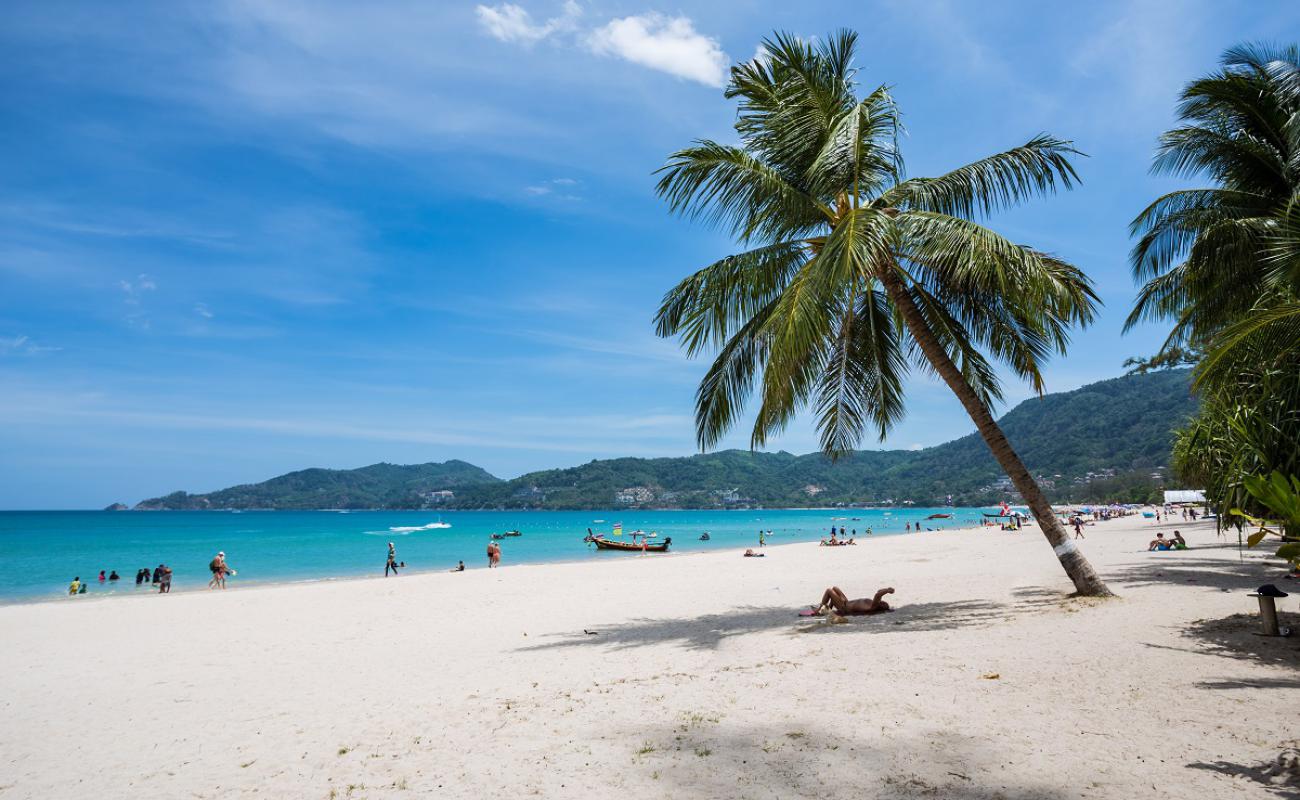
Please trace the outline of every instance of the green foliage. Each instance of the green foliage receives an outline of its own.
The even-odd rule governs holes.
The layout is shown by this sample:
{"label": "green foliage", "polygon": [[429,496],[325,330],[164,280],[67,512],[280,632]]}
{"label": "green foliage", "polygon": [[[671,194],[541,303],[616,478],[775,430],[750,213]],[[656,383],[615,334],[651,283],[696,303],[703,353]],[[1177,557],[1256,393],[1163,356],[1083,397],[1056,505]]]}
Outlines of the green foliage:
{"label": "green foliage", "polygon": [[1286,474],[1300,474],[1300,349],[1292,347],[1281,350],[1263,349],[1257,344],[1237,349],[1231,362],[1231,369],[1219,369],[1202,378],[1200,388],[1202,403],[1198,414],[1176,436],[1173,460],[1176,472],[1185,483],[1205,487],[1209,501],[1222,509],[1240,508],[1253,515],[1263,516],[1267,510],[1246,490],[1245,479],[1277,471]]}
{"label": "green foliage", "polygon": [[764,56],[734,67],[725,96],[738,100],[737,145],[701,140],[671,155],[660,172],[658,191],[673,212],[722,227],[749,250],[718,261],[688,276],[666,294],[655,322],[660,336],[676,336],[690,355],[713,351],[714,360],[696,394],[697,437],[702,450],[714,446],[739,420],[751,396],[758,404],[750,439],[760,447],[805,409],[814,411],[823,450],[834,457],[854,450],[867,430],[883,439],[904,413],[902,388],[909,369],[935,372],[951,361],[970,402],[988,404],[1002,397],[994,361],[1042,392],[1041,365],[1054,352],[1064,352],[1070,327],[1091,321],[1096,299],[1086,278],[1077,268],[1038,250],[1008,240],[973,220],[1076,183],[1071,143],[1044,135],[934,178],[906,178],[899,146],[899,113],[885,86],[857,96],[853,62],[857,34],[842,31],[814,43],[780,32],[762,43]]}
{"label": "green foliage", "polygon": [[1226,51],[1219,71],[1187,84],[1179,106],[1180,125],[1162,135],[1154,166],[1156,173],[1210,178],[1213,187],[1174,191],[1154,201],[1132,222],[1131,231],[1139,238],[1131,257],[1135,278],[1145,281],[1128,322],[1130,326],[1143,320],[1166,319],[1175,323],[1167,345],[1207,344],[1226,327],[1240,322],[1257,309],[1286,300],[1287,292],[1265,254],[1287,217],[1287,209],[1300,190],[1300,76],[1300,48],[1245,45]]}
{"label": "green foliage", "polygon": [[[1230,510],[1233,516],[1247,521],[1256,526],[1256,531],[1246,538],[1247,547],[1255,547],[1270,535],[1293,539],[1300,535],[1300,478],[1294,475],[1288,476],[1274,470],[1267,476],[1248,476],[1243,479],[1244,489],[1256,502],[1268,512],[1268,518],[1260,518],[1237,509]],[[1294,565],[1300,565],[1300,542],[1291,541],[1281,545],[1274,555],[1289,561]]]}
{"label": "green foliage", "polygon": [[1202,354],[1199,350],[1170,345],[1151,357],[1129,357],[1124,361],[1122,366],[1127,370],[1126,374],[1145,374],[1156,370],[1178,368],[1194,365],[1200,361]]}
{"label": "green foliage", "polygon": [[1195,387],[1204,400],[1197,415],[1177,436],[1173,455],[1178,474],[1188,483],[1205,486],[1208,499],[1220,508],[1238,510],[1235,524],[1269,515],[1269,501],[1257,492],[1268,474],[1300,474],[1300,169],[1300,46],[1242,45],[1225,52],[1219,71],[1189,83],[1182,93],[1179,126],[1162,135],[1154,171],[1208,179],[1211,187],[1176,191],[1156,200],[1133,221],[1132,230],[1139,238],[1131,256],[1135,276],[1145,281],[1128,324],[1147,319],[1172,319],[1174,328],[1159,358],[1177,359],[1181,346],[1204,352],[1196,371]]}
{"label": "green foliage", "polygon": [[199,510],[213,508],[254,509],[309,509],[418,508],[425,504],[421,492],[458,489],[500,480],[480,468],[462,461],[405,466],[381,463],[354,470],[307,469],[286,474],[261,483],[236,486],[208,494],[191,495],[181,492],[143,501],[136,508],[144,510]]}

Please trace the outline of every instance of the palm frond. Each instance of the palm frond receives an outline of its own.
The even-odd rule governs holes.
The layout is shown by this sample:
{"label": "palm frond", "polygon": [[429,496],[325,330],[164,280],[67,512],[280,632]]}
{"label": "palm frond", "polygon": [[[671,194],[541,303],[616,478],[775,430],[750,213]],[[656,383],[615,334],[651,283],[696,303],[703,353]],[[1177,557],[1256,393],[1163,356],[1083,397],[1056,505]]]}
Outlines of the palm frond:
{"label": "palm frond", "polygon": [[859,294],[854,304],[844,310],[833,334],[828,362],[817,391],[817,427],[820,433],[822,450],[836,457],[855,449],[868,425],[872,425],[883,442],[889,430],[904,416],[902,383],[907,371],[907,362],[901,347],[898,327],[893,319],[887,299],[878,291],[868,290]]}
{"label": "palm frond", "polygon": [[834,216],[830,209],[779,173],[741,148],[705,140],[671,155],[667,164],[655,172],[662,175],[657,187],[658,194],[666,200],[673,212],[726,228],[741,242],[754,238],[778,240],[801,236]]}
{"label": "palm frond", "polygon": [[655,318],[656,332],[661,337],[679,336],[688,355],[693,357],[709,346],[720,346],[742,326],[777,296],[808,255],[806,244],[797,241],[776,243],[724,258],[692,274],[666,293]]}
{"label": "palm frond", "polygon": [[960,217],[987,216],[998,210],[1014,206],[1033,196],[1052,193],[1059,187],[1069,190],[1079,179],[1068,157],[1082,154],[1069,142],[1044,135],[1034,137],[1024,145],[966,165],[937,178],[916,178],[908,180],[884,193],[877,201],[877,205],[908,210],[930,211]]}

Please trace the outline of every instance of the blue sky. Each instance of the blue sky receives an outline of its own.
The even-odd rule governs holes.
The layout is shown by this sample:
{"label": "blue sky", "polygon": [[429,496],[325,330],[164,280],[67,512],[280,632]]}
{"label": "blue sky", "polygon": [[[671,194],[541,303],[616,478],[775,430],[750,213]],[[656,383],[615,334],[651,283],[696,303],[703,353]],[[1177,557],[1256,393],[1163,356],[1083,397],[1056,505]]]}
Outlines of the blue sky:
{"label": "blue sky", "polygon": [[[776,27],[810,37],[848,26],[861,32],[860,77],[864,87],[891,84],[910,132],[903,145],[911,175],[938,173],[1046,131],[1078,142],[1082,188],[995,218],[993,226],[1019,240],[1054,251],[1087,269],[1106,304],[1101,316],[1047,372],[1051,392],[1117,375],[1124,356],[1152,352],[1162,330],[1119,331],[1134,293],[1126,264],[1126,224],[1145,202],[1176,182],[1146,174],[1155,137],[1171,122],[1176,91],[1238,40],[1300,38],[1300,7],[1294,3],[1124,2],[1082,4],[918,2],[659,4],[652,1],[491,4],[440,2],[313,3],[292,1],[113,3],[18,0],[0,11],[0,181],[0,508],[95,507],[181,489],[204,491],[304,467],[464,458],[504,477],[616,455],[682,455],[694,452],[691,399],[704,367],[653,336],[650,319],[663,292],[685,274],[731,251],[725,236],[667,215],[650,177],[669,152],[699,136],[731,141],[734,108],[720,92],[727,65],[753,57],[760,39]],[[919,378],[910,386],[910,414],[886,445],[920,447],[964,435],[972,426],[942,386]],[[816,436],[801,420],[773,448],[812,451]],[[1030,394],[1013,385],[1011,403]]]}

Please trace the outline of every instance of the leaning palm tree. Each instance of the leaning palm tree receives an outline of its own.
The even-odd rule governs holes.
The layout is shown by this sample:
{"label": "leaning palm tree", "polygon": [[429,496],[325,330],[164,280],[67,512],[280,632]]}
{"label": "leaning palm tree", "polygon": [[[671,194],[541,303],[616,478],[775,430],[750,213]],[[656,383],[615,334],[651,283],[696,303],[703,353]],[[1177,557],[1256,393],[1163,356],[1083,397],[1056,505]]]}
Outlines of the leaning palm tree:
{"label": "leaning palm tree", "polygon": [[1135,277],[1144,283],[1125,327],[1156,319],[1174,322],[1165,349],[1190,343],[1209,348],[1217,334],[1254,313],[1288,301],[1285,280],[1280,282],[1276,263],[1268,255],[1287,225],[1288,211],[1300,196],[1300,48],[1245,44],[1225,51],[1219,71],[1188,84],[1181,96],[1179,114],[1182,124],[1162,134],[1152,170],[1159,174],[1210,179],[1211,187],[1173,191],[1155,200],[1135,218],[1130,228],[1138,240],[1130,256]]}
{"label": "leaning palm tree", "polygon": [[697,271],[667,293],[656,319],[660,336],[679,336],[688,354],[718,351],[697,392],[697,438],[702,449],[713,446],[736,421],[757,384],[760,401],[750,443],[759,447],[810,403],[815,409],[823,449],[834,456],[854,449],[868,426],[883,439],[904,412],[903,383],[912,365],[936,374],[951,388],[1034,515],[1080,594],[1109,595],[1107,587],[1073,543],[989,410],[1002,395],[992,360],[998,360],[1042,392],[1041,366],[1052,351],[1065,351],[1070,326],[1091,321],[1096,298],[1085,275],[1067,262],[1005,239],[973,219],[1076,181],[1069,143],[1045,136],[933,179],[904,179],[897,110],[884,86],[858,99],[852,62],[857,37],[846,30],[816,45],[779,33],[764,42],[764,56],[733,68],[725,96],[739,99],[738,146],[701,140],[669,157],[657,189],[675,212],[721,224],[748,249]]}

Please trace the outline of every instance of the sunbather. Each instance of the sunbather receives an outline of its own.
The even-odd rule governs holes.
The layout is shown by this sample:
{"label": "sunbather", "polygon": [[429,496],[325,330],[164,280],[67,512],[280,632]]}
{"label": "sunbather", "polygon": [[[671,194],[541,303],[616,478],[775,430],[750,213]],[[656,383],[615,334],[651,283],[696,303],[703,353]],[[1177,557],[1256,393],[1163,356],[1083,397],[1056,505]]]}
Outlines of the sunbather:
{"label": "sunbather", "polygon": [[825,591],[819,605],[814,612],[818,616],[822,615],[829,609],[842,616],[863,615],[868,615],[886,612],[892,610],[888,603],[881,599],[886,594],[894,593],[894,589],[890,587],[879,589],[872,599],[863,598],[850,600],[840,588],[832,586]]}

